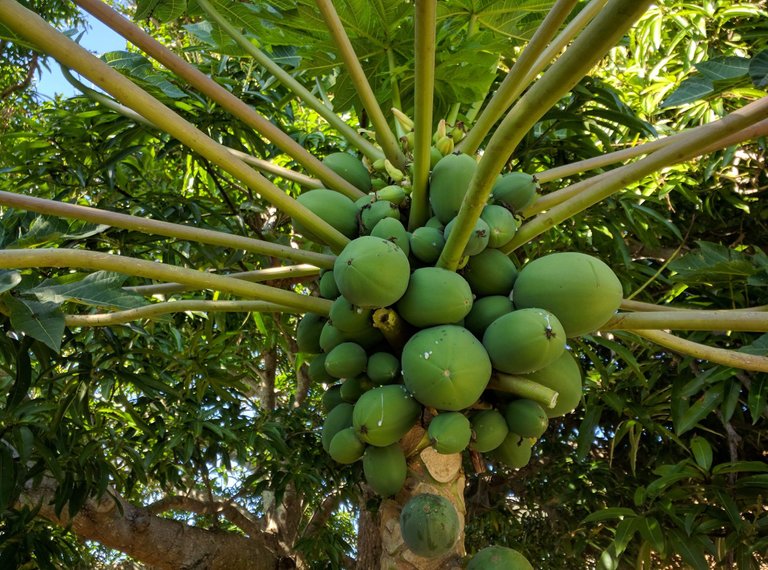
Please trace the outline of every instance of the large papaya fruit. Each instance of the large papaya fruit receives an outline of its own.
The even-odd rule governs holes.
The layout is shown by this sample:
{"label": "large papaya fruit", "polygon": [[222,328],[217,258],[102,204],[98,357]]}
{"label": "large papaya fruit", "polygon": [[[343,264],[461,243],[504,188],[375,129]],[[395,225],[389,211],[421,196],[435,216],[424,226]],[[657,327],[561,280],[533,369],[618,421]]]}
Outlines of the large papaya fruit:
{"label": "large papaya fruit", "polygon": [[451,502],[446,498],[435,494],[426,493],[415,495],[409,499],[403,507],[400,517],[400,528],[404,542],[413,553],[424,558],[437,558],[451,551],[459,537],[461,526],[457,511]]}
{"label": "large papaya fruit", "polygon": [[410,276],[410,267],[407,256],[397,245],[387,240],[371,236],[364,236],[351,241],[346,245],[334,263],[334,276],[341,294],[353,304],[365,308],[385,307],[394,303],[405,293]]}
{"label": "large papaya fruit", "polygon": [[513,302],[517,308],[539,307],[548,310],[556,316],[563,326],[568,337],[578,336],[597,330],[611,318],[620,305],[623,297],[622,285],[612,270],[602,261],[592,256],[577,252],[561,252],[544,256],[531,261],[520,271],[513,290]]}
{"label": "large papaya fruit", "polygon": [[552,408],[545,409],[547,416],[551,418],[561,416],[571,412],[578,406],[582,395],[582,376],[580,366],[570,352],[566,350],[561,356],[549,365],[525,376],[529,379],[533,380],[558,392],[557,404]]}
{"label": "large papaya fruit", "polygon": [[415,270],[412,274],[406,290],[396,306],[398,314],[409,323],[417,327],[427,327],[435,325],[452,323],[462,320],[471,310],[473,300],[470,286],[463,277],[452,271],[436,267],[424,267]]}
{"label": "large papaya fruit", "polygon": [[429,201],[435,215],[444,225],[457,215],[463,199],[469,187],[470,182],[476,170],[477,163],[474,157],[464,154],[450,154],[439,160],[432,171],[429,189]]}
{"label": "large papaya fruit", "polygon": [[531,563],[518,551],[507,547],[499,546],[490,546],[481,550],[474,555],[467,566],[465,570],[533,570]]}
{"label": "large papaya fruit", "polygon": [[362,394],[354,406],[353,424],[361,441],[374,446],[384,447],[397,442],[415,423],[421,412],[421,407],[401,383],[376,387]]}
{"label": "large papaya fruit", "polygon": [[388,497],[399,492],[405,482],[407,471],[407,464],[403,449],[397,442],[385,447],[367,446],[363,456],[363,468],[366,481],[371,488],[378,494],[384,497]]}
{"label": "large papaya fruit", "polygon": [[480,342],[465,328],[453,325],[443,325],[421,330],[412,336],[404,346],[402,356],[402,372],[405,385],[418,401],[425,405],[441,410],[458,411],[471,406],[480,396],[489,382],[491,373],[491,364],[487,353]]}
{"label": "large papaya fruit", "polygon": [[[352,238],[356,237],[358,233],[357,210],[353,201],[349,198],[335,191],[321,188],[302,193],[298,196],[297,201],[347,237]],[[315,235],[297,219],[293,219],[292,224],[296,232],[317,243],[325,243]]]}
{"label": "large papaya fruit", "polygon": [[343,152],[338,152],[327,155],[322,161],[323,163],[340,176],[362,191],[368,193],[372,188],[370,173],[363,163],[353,155]]}

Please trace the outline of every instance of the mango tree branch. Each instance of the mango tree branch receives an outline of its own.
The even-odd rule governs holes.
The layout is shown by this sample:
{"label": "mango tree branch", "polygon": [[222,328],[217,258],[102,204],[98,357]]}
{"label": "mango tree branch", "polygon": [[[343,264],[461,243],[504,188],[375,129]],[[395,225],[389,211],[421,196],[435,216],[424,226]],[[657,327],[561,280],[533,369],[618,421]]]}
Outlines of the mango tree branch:
{"label": "mango tree branch", "polygon": [[224,292],[283,305],[299,313],[312,312],[327,315],[332,301],[233,278],[151,261],[98,252],[60,248],[44,248],[21,250],[0,250],[0,269],[14,269],[48,267],[74,267],[95,270],[104,270],[158,280],[178,282],[191,285],[197,288]]}
{"label": "mango tree branch", "polygon": [[740,369],[761,372],[768,372],[768,357],[761,356],[708,346],[698,343],[686,340],[665,332],[654,330],[631,330],[630,332],[675,352],[719,364]]}
{"label": "mango tree branch", "polygon": [[719,120],[683,134],[674,142],[638,161],[599,175],[587,180],[583,190],[523,225],[513,239],[501,249],[508,254],[556,225],[626,187],[630,184],[668,165],[683,161],[705,149],[725,137],[738,132],[768,116],[768,95],[739,109]]}
{"label": "mango tree branch", "polygon": [[[323,188],[322,181],[280,166],[265,160],[254,157],[248,154],[225,146],[230,153],[259,170],[288,180],[309,188]],[[131,109],[115,101],[102,93],[87,87],[75,78],[65,66],[60,68],[65,79],[72,85],[90,99],[138,123],[155,130],[162,130]]]}
{"label": "mango tree branch", "polygon": [[504,80],[487,105],[477,118],[476,122],[461,142],[460,147],[461,151],[470,154],[475,154],[485,138],[495,124],[514,101],[529,85],[524,80],[548,43],[552,40],[563,22],[576,4],[578,0],[557,0],[531,39],[520,54]]}
{"label": "mango tree branch", "polygon": [[342,135],[346,140],[357,148],[373,162],[383,156],[383,152],[365,139],[322,101],[316,97],[288,72],[278,65],[266,54],[256,47],[240,31],[206,0],[198,0],[198,4],[209,17],[223,28],[235,41],[243,49],[279,81],[304,101],[308,106],[314,110]]}
{"label": "mango tree branch", "polygon": [[215,141],[118,72],[48,24],[34,12],[23,7],[14,0],[0,0],[0,20],[20,35],[27,38],[41,49],[67,66],[77,71],[183,143],[246,184],[280,210],[302,222],[308,230],[339,252],[350,240],[310,210],[299,203],[260,174],[229,153],[225,147]]}
{"label": "mango tree branch", "polygon": [[[320,272],[319,268],[306,264],[300,265],[272,267],[263,269],[244,272],[230,273],[225,276],[252,282],[274,281],[281,280],[295,280],[307,277],[316,277]],[[144,296],[163,295],[187,291],[193,289],[187,285],[179,283],[160,283],[158,284],[145,285],[130,287],[125,287],[125,289]]]}
{"label": "mango tree branch", "polygon": [[429,216],[429,208],[427,192],[430,165],[433,113],[433,102],[435,71],[436,15],[436,0],[416,0],[415,19],[415,71],[414,118],[413,185],[411,193],[411,207],[407,229],[411,231],[424,224]]}
{"label": "mango tree branch", "polygon": [[248,251],[254,253],[311,264],[323,268],[332,268],[335,260],[333,256],[307,251],[265,241],[218,231],[197,228],[84,206],[0,191],[0,205],[65,218],[70,218],[151,234]]}
{"label": "mango tree branch", "polygon": [[455,271],[475,224],[487,202],[494,181],[521,140],[539,119],[589,71],[600,58],[619,41],[625,32],[644,11],[652,0],[611,0],[608,4],[568,49],[526,93],[516,103],[495,131],[490,140],[479,163],[463,201],[454,226],[437,263],[439,267]]}
{"label": "mango tree branch", "polygon": [[76,315],[65,315],[65,325],[71,327],[88,327],[117,325],[144,319],[152,319],[178,312],[242,312],[294,312],[293,308],[283,305],[261,301],[224,301],[202,300],[181,300],[156,303],[136,308],[108,313]]}
{"label": "mango tree branch", "polygon": [[405,171],[405,157],[400,148],[397,140],[384,115],[346,32],[331,0],[316,0],[317,5],[343,61],[348,74],[376,132],[376,137],[386,156],[398,169]]}
{"label": "mango tree branch", "polygon": [[676,330],[727,331],[739,331],[764,332],[768,331],[768,313],[758,311],[754,312],[741,310],[680,310],[666,311],[657,311],[622,313],[618,314],[600,328],[603,330],[667,329]]}
{"label": "mango tree branch", "polygon": [[202,93],[220,105],[224,109],[263,136],[293,158],[311,174],[323,181],[327,187],[338,191],[354,199],[362,195],[359,190],[325,165],[279,128],[248,105],[160,43],[134,24],[100,0],[72,0],[78,5],[125,38]]}

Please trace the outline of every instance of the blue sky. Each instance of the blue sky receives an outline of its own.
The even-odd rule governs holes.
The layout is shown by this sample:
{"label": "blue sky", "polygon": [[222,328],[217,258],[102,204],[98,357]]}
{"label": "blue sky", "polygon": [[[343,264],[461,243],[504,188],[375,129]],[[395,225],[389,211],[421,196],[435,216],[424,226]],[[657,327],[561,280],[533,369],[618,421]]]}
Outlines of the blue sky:
{"label": "blue sky", "polygon": [[[88,27],[80,41],[81,45],[96,55],[100,55],[106,52],[124,49],[127,42],[120,36],[87,13]],[[68,97],[78,93],[61,75],[59,64],[50,57],[48,63],[51,68],[50,72],[43,67],[42,77],[36,81],[36,89],[43,96],[52,97],[56,94],[61,94]],[[87,81],[83,81],[87,85],[91,84]]]}

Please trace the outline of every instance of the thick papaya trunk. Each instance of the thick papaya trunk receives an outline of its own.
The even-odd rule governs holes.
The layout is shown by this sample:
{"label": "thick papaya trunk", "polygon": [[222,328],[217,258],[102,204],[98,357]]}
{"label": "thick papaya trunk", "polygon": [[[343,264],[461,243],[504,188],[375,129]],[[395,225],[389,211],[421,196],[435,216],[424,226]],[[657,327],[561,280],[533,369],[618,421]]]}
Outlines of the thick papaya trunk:
{"label": "thick papaya trunk", "polygon": [[[465,554],[464,541],[464,528],[465,510],[464,493],[465,479],[463,471],[461,454],[444,455],[438,454],[431,446],[409,457],[407,479],[403,489],[393,498],[387,499],[381,504],[380,525],[382,539],[381,570],[409,570],[456,569],[460,568],[460,561]],[[418,556],[411,552],[404,542],[400,531],[399,518],[402,507],[411,497],[424,493],[431,493],[445,497],[455,506],[460,522],[461,533],[452,551],[441,557],[429,559]]]}

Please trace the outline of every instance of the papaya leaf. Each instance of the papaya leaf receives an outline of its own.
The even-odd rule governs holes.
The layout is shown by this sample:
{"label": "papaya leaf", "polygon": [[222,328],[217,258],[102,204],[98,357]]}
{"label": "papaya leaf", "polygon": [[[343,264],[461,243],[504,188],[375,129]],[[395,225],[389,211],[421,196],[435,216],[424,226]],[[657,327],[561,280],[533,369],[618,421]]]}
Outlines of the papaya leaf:
{"label": "papaya leaf", "polygon": [[41,302],[51,302],[60,304],[66,301],[72,301],[87,305],[101,307],[111,307],[125,309],[138,307],[146,304],[142,296],[121,288],[127,276],[104,271],[97,271],[78,281],[59,284],[53,284],[47,281],[26,292],[32,294]]}
{"label": "papaya leaf", "polygon": [[58,353],[60,349],[61,343],[65,328],[64,315],[57,303],[31,301],[18,299],[6,294],[4,301],[10,312],[11,325],[17,330],[26,335],[42,342]]}
{"label": "papaya leaf", "polygon": [[169,22],[178,18],[186,12],[188,3],[187,0],[138,0],[134,17],[138,20],[152,18],[164,23]]}
{"label": "papaya leaf", "polygon": [[748,72],[756,88],[763,88],[768,87],[768,50],[764,50],[753,57],[749,65]]}

